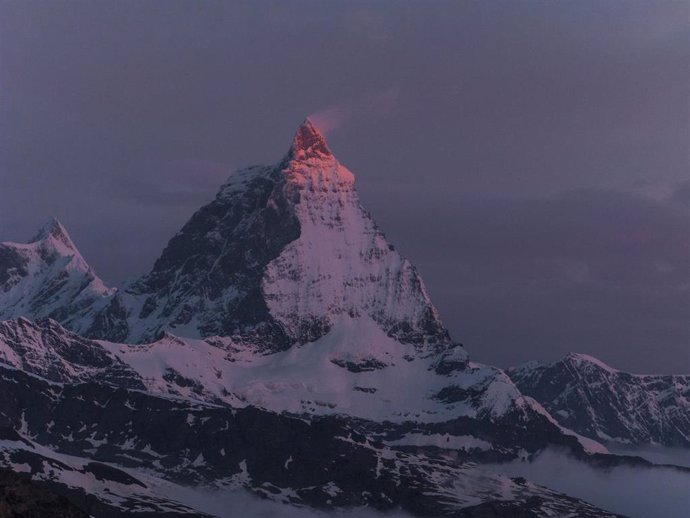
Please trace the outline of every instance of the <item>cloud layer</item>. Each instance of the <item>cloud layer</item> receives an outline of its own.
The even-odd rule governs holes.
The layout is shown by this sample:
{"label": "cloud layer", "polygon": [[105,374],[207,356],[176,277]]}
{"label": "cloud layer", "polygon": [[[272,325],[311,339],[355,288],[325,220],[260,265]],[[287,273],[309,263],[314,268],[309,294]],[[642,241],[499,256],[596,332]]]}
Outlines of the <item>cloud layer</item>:
{"label": "cloud layer", "polygon": [[607,510],[633,518],[648,518],[658,516],[669,518],[686,518],[690,503],[690,473],[673,469],[659,468],[651,469],[641,468],[619,467],[606,470],[593,468],[553,451],[542,453],[533,463],[520,462],[495,466],[493,470],[512,476],[523,476],[531,481],[585,500]]}

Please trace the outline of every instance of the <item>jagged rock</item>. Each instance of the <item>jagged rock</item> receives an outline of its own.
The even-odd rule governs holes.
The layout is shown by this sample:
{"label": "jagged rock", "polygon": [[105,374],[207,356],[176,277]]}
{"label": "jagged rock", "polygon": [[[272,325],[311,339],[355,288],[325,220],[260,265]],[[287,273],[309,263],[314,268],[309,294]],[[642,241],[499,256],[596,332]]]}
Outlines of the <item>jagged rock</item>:
{"label": "jagged rock", "polygon": [[7,518],[89,518],[87,513],[64,497],[50,490],[42,484],[32,481],[29,475],[21,475],[7,469],[0,469],[0,517]]}
{"label": "jagged rock", "polygon": [[531,362],[507,371],[522,392],[536,399],[564,426],[595,440],[628,444],[659,444],[667,446],[690,447],[690,375],[639,375],[619,371],[590,356],[579,354],[571,354],[562,360],[552,363]]}
{"label": "jagged rock", "polygon": [[37,318],[53,318],[76,332],[84,332],[90,327],[94,317],[103,307],[114,291],[104,285],[80,254],[66,230],[58,220],[53,219],[40,230],[29,243],[0,243],[0,320],[20,317]]}

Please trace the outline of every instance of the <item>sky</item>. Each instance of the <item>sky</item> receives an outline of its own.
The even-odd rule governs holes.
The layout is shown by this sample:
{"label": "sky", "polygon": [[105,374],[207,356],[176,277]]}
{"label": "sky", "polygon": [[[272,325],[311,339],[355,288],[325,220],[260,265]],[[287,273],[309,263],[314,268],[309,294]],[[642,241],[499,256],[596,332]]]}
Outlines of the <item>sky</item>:
{"label": "sky", "polygon": [[475,360],[504,367],[533,359],[552,361],[574,350],[596,356],[617,368],[637,372],[690,373],[690,71],[690,4],[683,1],[584,0],[579,2],[311,1],[125,1],[109,2],[0,0],[0,240],[26,241],[53,215],[62,220],[86,259],[109,284],[147,272],[167,241],[198,207],[211,200],[219,186],[236,167],[277,162],[288,149],[296,126],[309,114],[326,133],[334,154],[356,174],[360,198],[392,243],[418,267],[453,337],[464,344]]}

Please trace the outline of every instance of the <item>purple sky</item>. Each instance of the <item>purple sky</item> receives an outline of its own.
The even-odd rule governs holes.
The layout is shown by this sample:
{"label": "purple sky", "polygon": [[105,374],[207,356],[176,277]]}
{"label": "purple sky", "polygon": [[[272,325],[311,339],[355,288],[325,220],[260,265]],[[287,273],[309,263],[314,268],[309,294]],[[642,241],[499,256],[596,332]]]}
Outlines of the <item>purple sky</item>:
{"label": "purple sky", "polygon": [[115,282],[146,271],[171,235],[207,200],[235,167],[276,162],[287,151],[295,128],[310,113],[327,131],[332,150],[357,176],[361,198],[393,243],[419,267],[452,335],[467,346],[474,359],[506,366],[530,359],[554,359],[571,350],[593,354],[619,368],[636,371],[690,372],[690,258],[689,93],[690,4],[684,1],[472,2],[401,1],[389,2],[149,2],[7,1],[0,2],[0,240],[25,240],[53,214],[62,220],[89,262],[106,281]]}

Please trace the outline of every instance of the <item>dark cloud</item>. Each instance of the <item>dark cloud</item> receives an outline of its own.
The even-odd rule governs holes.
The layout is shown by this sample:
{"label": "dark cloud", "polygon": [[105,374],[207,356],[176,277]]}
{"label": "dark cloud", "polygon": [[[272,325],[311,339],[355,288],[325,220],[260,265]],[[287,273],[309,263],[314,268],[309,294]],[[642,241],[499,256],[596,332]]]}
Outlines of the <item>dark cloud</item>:
{"label": "dark cloud", "polygon": [[[533,358],[551,358],[571,349],[593,353],[618,366],[639,370],[690,370],[687,283],[687,206],[688,80],[688,3],[669,1],[495,2],[193,2],[164,2],[0,2],[0,239],[21,240],[54,214],[65,222],[87,259],[111,282],[146,270],[172,233],[214,193],[232,167],[278,161],[289,145],[294,128],[307,114],[315,114],[329,128],[331,148],[358,175],[361,198],[402,250],[419,265],[449,326],[479,359],[505,364]],[[674,193],[649,200],[627,192]]]}

